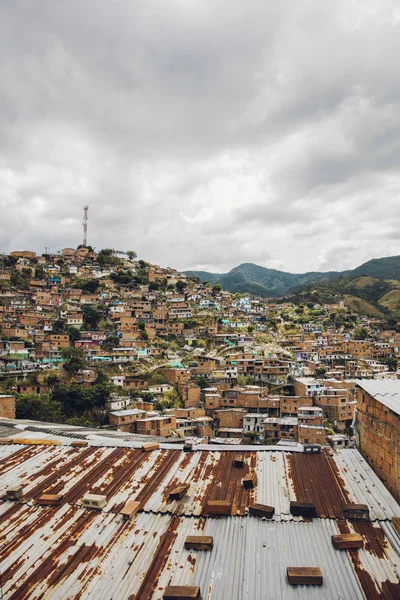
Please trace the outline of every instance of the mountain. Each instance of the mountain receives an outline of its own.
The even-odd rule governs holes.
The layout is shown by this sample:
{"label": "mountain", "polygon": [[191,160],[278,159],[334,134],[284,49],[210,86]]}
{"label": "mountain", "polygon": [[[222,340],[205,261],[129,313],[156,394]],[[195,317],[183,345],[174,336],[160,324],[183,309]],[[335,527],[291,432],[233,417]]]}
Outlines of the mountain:
{"label": "mountain", "polygon": [[185,275],[199,277],[201,281],[208,281],[213,284],[218,283],[225,289],[231,292],[247,293],[267,297],[279,297],[299,290],[304,287],[314,283],[335,281],[343,277],[349,278],[366,277],[393,280],[400,280],[400,256],[395,256],[371,260],[352,270],[340,272],[310,272],[302,274],[295,274],[259,266],[252,263],[244,263],[224,274],[211,273],[204,271],[186,271]]}

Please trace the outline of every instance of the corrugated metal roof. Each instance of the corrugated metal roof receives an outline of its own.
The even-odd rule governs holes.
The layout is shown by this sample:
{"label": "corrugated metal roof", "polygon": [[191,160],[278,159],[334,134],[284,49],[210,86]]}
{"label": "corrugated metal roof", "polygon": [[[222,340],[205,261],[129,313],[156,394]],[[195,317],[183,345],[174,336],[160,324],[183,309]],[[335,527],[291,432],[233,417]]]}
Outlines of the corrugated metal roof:
{"label": "corrugated metal roof", "polygon": [[357,385],[358,385],[378,401],[387,407],[398,415],[400,415],[400,380],[373,380],[368,379],[364,380],[356,380]]}
{"label": "corrugated metal roof", "polygon": [[391,519],[395,516],[400,516],[400,506],[359,452],[355,449],[347,449],[336,452],[333,458],[339,470],[340,476],[346,489],[348,490],[351,501],[360,504],[367,504],[370,509],[370,516],[371,520],[379,519],[380,520]]}
{"label": "corrugated metal roof", "polygon": [[[290,510],[290,501],[295,500],[316,503],[318,517],[326,518],[343,518],[341,506],[345,502],[366,503],[370,508],[370,520],[384,520],[400,514],[400,507],[357,450],[342,450],[335,452],[305,455],[278,451],[262,452],[247,452],[238,447],[234,453],[219,450],[186,452],[175,449],[144,452],[140,449],[105,446],[89,446],[81,449],[68,446],[16,445],[0,446],[0,496],[5,493],[5,488],[18,482],[23,484],[25,500],[32,503],[43,493],[63,494],[63,503],[78,504],[85,493],[107,495],[106,511],[119,512],[128,497],[138,500],[145,511],[191,516],[205,515],[208,500],[229,500],[232,515],[245,515],[250,502],[257,502],[275,507],[274,520],[293,520]],[[171,501],[168,494],[180,483],[190,483],[188,493],[181,500]],[[251,470],[257,474],[258,483],[254,490],[244,490],[241,478]],[[234,461],[238,454],[243,455],[246,465],[240,469],[235,468]]]}
{"label": "corrugated metal roof", "polygon": [[[119,514],[88,511],[69,506],[42,508],[21,504],[2,503],[0,507],[2,526],[0,533],[0,556],[4,600],[76,600],[159,600],[167,585],[199,585],[204,600],[331,600],[393,599],[398,598],[400,569],[399,556],[381,528],[368,524],[362,533],[366,545],[364,550],[350,552],[334,550],[330,536],[339,532],[338,522],[329,519],[303,523],[276,523],[249,516],[214,519],[181,518],[149,513],[139,513],[133,521],[124,522]],[[286,579],[287,566],[320,566],[324,579],[323,587],[289,586]],[[200,552],[184,550],[185,536],[199,534],[212,535],[215,543],[211,552]]]}

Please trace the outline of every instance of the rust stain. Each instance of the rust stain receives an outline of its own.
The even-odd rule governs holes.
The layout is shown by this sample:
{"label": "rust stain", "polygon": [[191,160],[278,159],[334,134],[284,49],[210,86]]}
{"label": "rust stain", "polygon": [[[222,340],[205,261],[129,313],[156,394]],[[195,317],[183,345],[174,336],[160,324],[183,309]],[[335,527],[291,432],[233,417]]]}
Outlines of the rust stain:
{"label": "rust stain", "polygon": [[59,558],[69,547],[74,545],[75,541],[88,526],[95,516],[95,512],[87,511],[62,535],[61,543],[58,544],[43,561],[39,560],[36,568],[23,583],[18,585],[17,583],[11,588],[11,591],[17,584],[18,587],[8,598],[8,600],[28,600],[31,596],[31,592],[38,583],[44,580],[49,576],[53,577],[56,565]]}
{"label": "rust stain", "polygon": [[196,563],[196,558],[190,554],[189,555],[187,559],[187,560],[191,565],[191,566],[190,570],[193,571]]}
{"label": "rust stain", "polygon": [[144,479],[146,482],[144,486],[137,496],[136,501],[140,502],[142,507],[147,503],[155,491],[161,487],[163,481],[172,467],[176,462],[179,456],[179,451],[174,450],[172,451],[160,454],[158,467],[152,477]]}
{"label": "rust stain", "polygon": [[63,579],[67,578],[83,563],[89,563],[99,550],[95,544],[87,545],[83,544],[78,547],[75,553],[68,557],[68,559],[64,565],[58,565],[48,580],[48,586],[49,588]]}
{"label": "rust stain", "polygon": [[205,529],[206,523],[207,522],[206,519],[202,518],[201,518],[195,526],[195,529],[199,531],[201,531]]}
{"label": "rust stain", "polygon": [[243,516],[251,498],[250,490],[245,490],[242,485],[242,478],[249,473],[252,466],[256,464],[256,457],[254,457],[248,452],[239,454],[244,454],[246,460],[243,468],[238,469],[234,466],[235,456],[235,452],[222,452],[220,460],[216,464],[212,464],[212,469],[209,475],[210,482],[207,487],[202,499],[202,514],[205,514],[208,500],[221,500],[228,501],[231,505],[231,515],[239,514]]}
{"label": "rust stain", "polygon": [[69,472],[71,472],[76,467],[82,464],[84,460],[95,453],[97,449],[87,448],[81,454],[70,453],[71,459],[70,461],[59,461],[56,465],[52,464],[48,464],[33,476],[35,480],[44,477],[44,479],[33,488],[26,497],[32,499],[36,499],[46,490],[50,490],[57,489],[54,493],[60,492],[59,485],[56,489],[56,484],[64,477],[67,477]]}
{"label": "rust stain", "polygon": [[[0,475],[4,475],[5,473],[9,471],[17,465],[21,464],[34,456],[42,453],[50,447],[43,446],[25,446],[20,449],[6,457],[0,460]],[[54,452],[54,446],[50,449]]]}
{"label": "rust stain", "polygon": [[400,583],[394,583],[387,580],[387,581],[383,582],[381,587],[382,591],[382,598],[385,600],[398,600],[400,597]]}
{"label": "rust stain", "polygon": [[[400,584],[388,581],[388,580],[377,585],[373,580],[371,576],[363,567],[358,550],[348,550],[349,555],[355,572],[359,580],[367,600],[398,600],[400,597]],[[384,558],[384,551],[387,546],[387,542],[383,530],[375,527],[370,523],[358,522],[355,521],[351,523],[355,531],[363,537],[366,550],[380,558]],[[340,533],[351,533],[350,528],[348,523],[344,520],[339,520],[337,523]]]}
{"label": "rust stain", "polygon": [[177,536],[177,531],[182,519],[173,516],[166,532],[161,535],[159,543],[156,549],[151,563],[144,577],[137,594],[129,596],[129,600],[149,600],[152,598],[154,590],[156,589],[160,575],[167,562],[171,548]]}
{"label": "rust stain", "polygon": [[297,501],[302,502],[310,502],[316,505],[317,513],[320,518],[343,518],[342,504],[349,502],[350,498],[334,462],[324,451],[323,453],[314,455],[307,455],[295,453],[288,456],[288,473],[292,480]]}
{"label": "rust stain", "polygon": [[[24,542],[28,540],[32,533],[48,523],[49,519],[49,512],[45,510],[41,510],[37,512],[34,519],[28,521],[28,516],[35,513],[34,509],[30,509],[27,511],[25,505],[19,505],[21,511],[18,520],[12,519],[8,521],[13,525],[13,530],[7,532],[5,538],[6,544],[1,548],[0,555],[0,565],[1,563],[1,559],[9,555]],[[18,528],[18,524],[26,522],[27,524]],[[55,507],[55,509],[49,509],[53,512],[57,511],[60,507]],[[2,521],[3,528],[5,521]],[[15,537],[13,534],[15,531]]]}
{"label": "rust stain", "polygon": [[374,527],[370,522],[361,522],[353,521],[352,525],[356,533],[358,533],[363,536],[365,549],[379,558],[385,558],[385,550],[388,546],[384,532],[381,527]]}
{"label": "rust stain", "polygon": [[92,490],[95,486],[96,482],[103,477],[106,472],[113,466],[114,462],[118,460],[121,455],[121,448],[117,448],[107,455],[101,460],[96,462],[95,466],[89,469],[87,473],[82,474],[78,481],[64,494],[64,502],[72,504],[80,500],[88,490]]}

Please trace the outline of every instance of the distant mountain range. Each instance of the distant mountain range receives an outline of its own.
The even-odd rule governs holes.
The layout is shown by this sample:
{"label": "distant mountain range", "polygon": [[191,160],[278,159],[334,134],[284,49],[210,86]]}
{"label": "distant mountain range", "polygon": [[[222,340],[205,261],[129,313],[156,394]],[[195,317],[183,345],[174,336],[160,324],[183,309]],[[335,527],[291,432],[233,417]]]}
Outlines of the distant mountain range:
{"label": "distant mountain range", "polygon": [[202,271],[185,271],[186,275],[199,277],[200,281],[208,281],[213,284],[219,283],[224,289],[233,292],[247,293],[265,297],[278,297],[297,292],[313,283],[324,282],[328,283],[336,281],[343,277],[347,278],[370,277],[388,280],[400,280],[400,256],[395,256],[377,259],[373,259],[352,270],[340,272],[331,271],[327,272],[310,272],[302,274],[295,274],[259,266],[252,263],[244,263],[223,274],[219,274]]}

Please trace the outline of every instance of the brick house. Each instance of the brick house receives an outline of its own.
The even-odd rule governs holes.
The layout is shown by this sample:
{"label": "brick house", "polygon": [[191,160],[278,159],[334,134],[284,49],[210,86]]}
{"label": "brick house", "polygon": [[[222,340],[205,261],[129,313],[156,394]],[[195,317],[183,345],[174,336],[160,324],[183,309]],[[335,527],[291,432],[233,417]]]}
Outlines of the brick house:
{"label": "brick house", "polygon": [[269,417],[264,420],[264,438],[266,442],[278,440],[297,440],[298,436],[298,419],[295,417],[287,417],[279,418]]}
{"label": "brick house", "polygon": [[224,428],[243,429],[243,419],[246,413],[247,413],[246,409],[234,408],[229,408],[227,409],[221,409],[215,411],[215,417],[217,424],[218,428]]}
{"label": "brick house", "polygon": [[0,397],[0,417],[11,419],[15,419],[16,415],[15,396],[11,395],[5,395],[1,394]]}
{"label": "brick house", "polygon": [[379,477],[398,501],[400,501],[400,380],[357,380],[356,394],[357,400],[356,434],[358,447],[361,453]]}

